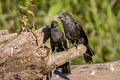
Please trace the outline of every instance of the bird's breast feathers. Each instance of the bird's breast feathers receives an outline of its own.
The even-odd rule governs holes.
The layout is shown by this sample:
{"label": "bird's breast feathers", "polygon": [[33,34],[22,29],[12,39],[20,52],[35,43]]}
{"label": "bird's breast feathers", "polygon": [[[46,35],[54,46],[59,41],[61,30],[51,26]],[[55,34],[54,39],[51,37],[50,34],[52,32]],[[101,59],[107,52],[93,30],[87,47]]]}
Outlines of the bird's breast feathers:
{"label": "bird's breast feathers", "polygon": [[61,40],[62,36],[62,32],[58,31],[52,31],[51,34],[52,39],[55,41]]}

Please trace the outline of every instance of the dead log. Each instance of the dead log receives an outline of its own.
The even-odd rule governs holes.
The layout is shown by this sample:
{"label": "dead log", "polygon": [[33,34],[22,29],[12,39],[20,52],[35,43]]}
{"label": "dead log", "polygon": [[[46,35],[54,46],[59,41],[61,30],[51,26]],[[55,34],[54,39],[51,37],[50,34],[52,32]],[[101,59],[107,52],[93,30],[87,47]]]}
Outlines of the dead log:
{"label": "dead log", "polygon": [[3,35],[8,35],[9,34],[8,30],[0,30],[0,36]]}
{"label": "dead log", "polygon": [[[42,44],[49,38],[49,29],[50,28],[42,28],[33,32],[36,34],[38,43],[38,47],[36,44],[36,39],[35,35],[31,32],[22,32],[20,35],[0,49],[0,79],[5,80],[15,79],[28,80],[39,79],[48,72],[55,68],[56,67],[61,65],[68,61],[73,59],[81,55],[86,51],[86,47],[85,47],[82,45],[79,46],[78,50],[74,49],[76,48],[72,48],[67,51],[56,53],[52,55],[49,55],[50,49],[50,48]],[[44,35],[48,34],[47,37]],[[47,29],[48,31],[46,31]]]}
{"label": "dead log", "polygon": [[[55,75],[53,75],[52,80],[65,80],[65,78],[67,78],[71,80],[119,80],[120,78],[120,60],[111,62],[104,63],[90,64],[79,65],[71,66],[71,68],[72,74],[65,77],[61,77],[63,76],[66,76],[64,75],[63,75],[60,77],[55,77]],[[59,74],[60,76],[60,73]]]}
{"label": "dead log", "polygon": [[65,63],[78,57],[83,55],[84,52],[85,54],[86,48],[85,46],[81,44],[80,46],[79,44],[77,51],[76,48],[72,48],[66,51],[60,52],[55,53],[50,56],[49,57],[48,62],[47,62],[45,70],[44,69],[42,73],[45,74],[48,72],[49,72],[53,69]]}
{"label": "dead log", "polygon": [[[1,48],[0,49],[0,80],[38,80],[43,79],[44,75],[52,70],[58,66],[59,66],[79,56],[84,55],[82,54],[86,51],[86,47],[83,45],[79,45],[77,51],[76,48],[73,48],[67,50],[69,51],[58,52],[60,53],[55,53],[51,55],[49,54],[50,52],[50,48],[42,44],[49,38],[49,28],[43,28],[33,32],[36,34],[38,42],[39,45],[37,47],[36,43],[36,39],[33,33],[31,32],[24,32],[20,34],[20,35],[12,39],[6,37],[6,39],[5,40],[9,42]],[[72,71],[72,74],[66,77],[72,80],[119,80],[120,76],[120,61],[116,61],[114,62],[105,63],[97,64],[89,64],[85,65],[73,66],[71,67]],[[54,74],[53,80],[65,80],[61,78],[56,78]],[[1,37],[0,38],[1,43],[3,38],[8,35],[2,35],[4,37]],[[7,34],[12,36],[14,35],[12,34]],[[11,39],[10,41],[8,40]],[[16,32],[15,35],[16,36]],[[45,36],[46,35],[48,36]],[[4,43],[4,40],[3,41]]]}
{"label": "dead log", "polygon": [[4,47],[3,46],[7,44],[13,40],[17,37],[17,33],[13,33],[11,34],[1,35],[0,38],[0,48]]}
{"label": "dead log", "polygon": [[[40,71],[45,67],[45,63],[43,63],[48,61],[46,61],[49,53],[49,48],[45,46],[42,46],[44,34],[42,33],[42,29],[40,29],[33,32],[37,35],[37,39],[39,43],[39,46],[36,45],[36,39],[32,32],[25,32],[21,33],[18,37],[10,42],[0,49],[0,73],[2,77],[0,79],[4,80],[5,79],[9,80],[13,78],[15,79],[16,77],[13,75],[18,75],[18,76],[20,75],[20,79],[24,80],[24,79],[26,80],[26,77],[28,77],[27,80],[30,79],[35,78],[30,76],[32,75],[30,74],[34,74],[35,76],[36,77],[35,73],[36,74],[39,75],[38,77],[37,75],[37,78],[41,78],[40,77]],[[24,75],[21,75],[22,74],[24,73],[26,76],[25,78]],[[31,73],[32,72],[34,73]]]}

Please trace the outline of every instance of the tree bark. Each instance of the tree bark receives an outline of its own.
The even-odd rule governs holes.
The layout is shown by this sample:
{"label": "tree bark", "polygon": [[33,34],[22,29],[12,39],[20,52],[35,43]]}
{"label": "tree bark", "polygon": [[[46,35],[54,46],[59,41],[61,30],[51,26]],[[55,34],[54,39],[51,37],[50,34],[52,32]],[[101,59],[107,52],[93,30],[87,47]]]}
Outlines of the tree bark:
{"label": "tree bark", "polygon": [[[31,32],[23,32],[13,40],[12,40],[1,48],[0,49],[0,79],[5,80],[15,79],[28,80],[39,79],[43,77],[43,75],[44,75],[49,72],[56,67],[61,65],[68,61],[73,59],[77,57],[82,55],[86,50],[86,47],[82,45],[79,46],[77,51],[76,48],[72,48],[67,51],[65,51],[57,53],[50,55],[50,48],[44,45],[43,45],[50,36],[50,32],[48,27],[46,28],[47,27],[34,31],[33,33]],[[38,42],[38,45],[35,43]],[[14,34],[9,34],[12,35]],[[36,37],[37,35],[37,39]]]}
{"label": "tree bark", "polygon": [[[71,48],[66,51],[55,53],[54,52],[51,56],[49,53],[50,53],[50,48],[42,43],[45,43],[46,41],[50,36],[50,32],[48,27],[47,27],[34,31],[33,33],[31,32],[22,32],[18,37],[16,33],[10,34],[0,35],[0,40],[1,46],[4,42],[5,44],[0,49],[0,80],[38,80],[43,79],[44,75],[45,75],[52,70],[58,66],[59,66],[71,60],[83,55],[84,52],[85,54],[86,48],[84,45],[80,44],[78,47],[77,51],[76,48]],[[114,62],[105,63],[97,64],[89,64],[85,65],[73,66],[71,68],[72,74],[65,77],[68,77],[65,79],[78,80],[119,80],[120,76],[120,61],[116,61]],[[53,80],[65,80],[62,78],[56,78],[54,74]],[[37,40],[38,44],[37,46],[36,41]],[[37,38],[35,37],[37,36]],[[36,33],[36,36],[35,35]]]}
{"label": "tree bark", "polygon": [[67,50],[68,51],[59,52],[55,53],[50,56],[49,57],[45,70],[41,73],[45,74],[49,72],[53,69],[67,62],[69,62],[69,61],[74,59],[78,57],[83,55],[84,52],[85,54],[86,48],[85,46],[81,44],[81,45],[78,46],[77,51],[76,48],[72,48]]}
{"label": "tree bark", "polygon": [[9,34],[8,30],[0,30],[0,37],[1,35],[5,35]]}
{"label": "tree bark", "polygon": [[15,39],[17,37],[17,33],[12,33],[14,34],[10,34],[2,35],[0,37],[0,48],[1,48],[7,44],[8,43]]}
{"label": "tree bark", "polygon": [[[57,77],[54,75],[53,74],[52,80],[66,80],[64,79],[70,80],[68,79],[73,80],[120,80],[120,60],[116,61],[105,63],[90,64],[79,65],[71,66],[71,70],[72,74],[67,76],[63,75],[61,77]],[[58,72],[60,76],[61,73]]]}

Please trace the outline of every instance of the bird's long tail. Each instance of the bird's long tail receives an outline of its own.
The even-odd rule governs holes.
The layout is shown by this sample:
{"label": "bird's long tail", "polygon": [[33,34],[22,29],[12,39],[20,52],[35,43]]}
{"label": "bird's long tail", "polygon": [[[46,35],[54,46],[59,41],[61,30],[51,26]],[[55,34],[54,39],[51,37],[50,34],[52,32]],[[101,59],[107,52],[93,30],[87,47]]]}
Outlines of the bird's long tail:
{"label": "bird's long tail", "polygon": [[95,55],[94,52],[91,47],[87,44],[86,46],[87,50],[85,54],[84,53],[84,58],[87,63],[92,63],[93,62],[92,57],[93,56]]}
{"label": "bird's long tail", "polygon": [[59,67],[62,68],[62,73],[64,74],[68,74],[66,75],[71,74],[70,65],[69,62],[66,63]]}

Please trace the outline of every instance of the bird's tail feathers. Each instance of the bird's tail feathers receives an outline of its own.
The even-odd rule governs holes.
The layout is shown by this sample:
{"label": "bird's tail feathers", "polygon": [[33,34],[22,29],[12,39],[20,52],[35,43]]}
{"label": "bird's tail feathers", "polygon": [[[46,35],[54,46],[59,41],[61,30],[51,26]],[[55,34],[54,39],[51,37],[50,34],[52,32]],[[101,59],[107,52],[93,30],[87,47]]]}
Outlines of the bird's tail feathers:
{"label": "bird's tail feathers", "polygon": [[62,70],[63,75],[64,74],[68,74],[66,75],[71,74],[70,65],[68,61],[66,64],[65,62],[65,64],[61,66]]}
{"label": "bird's tail feathers", "polygon": [[95,55],[93,50],[92,49],[89,45],[86,45],[87,49],[86,53],[84,55],[85,61],[88,63],[92,63],[93,62],[92,57],[93,56]]}

